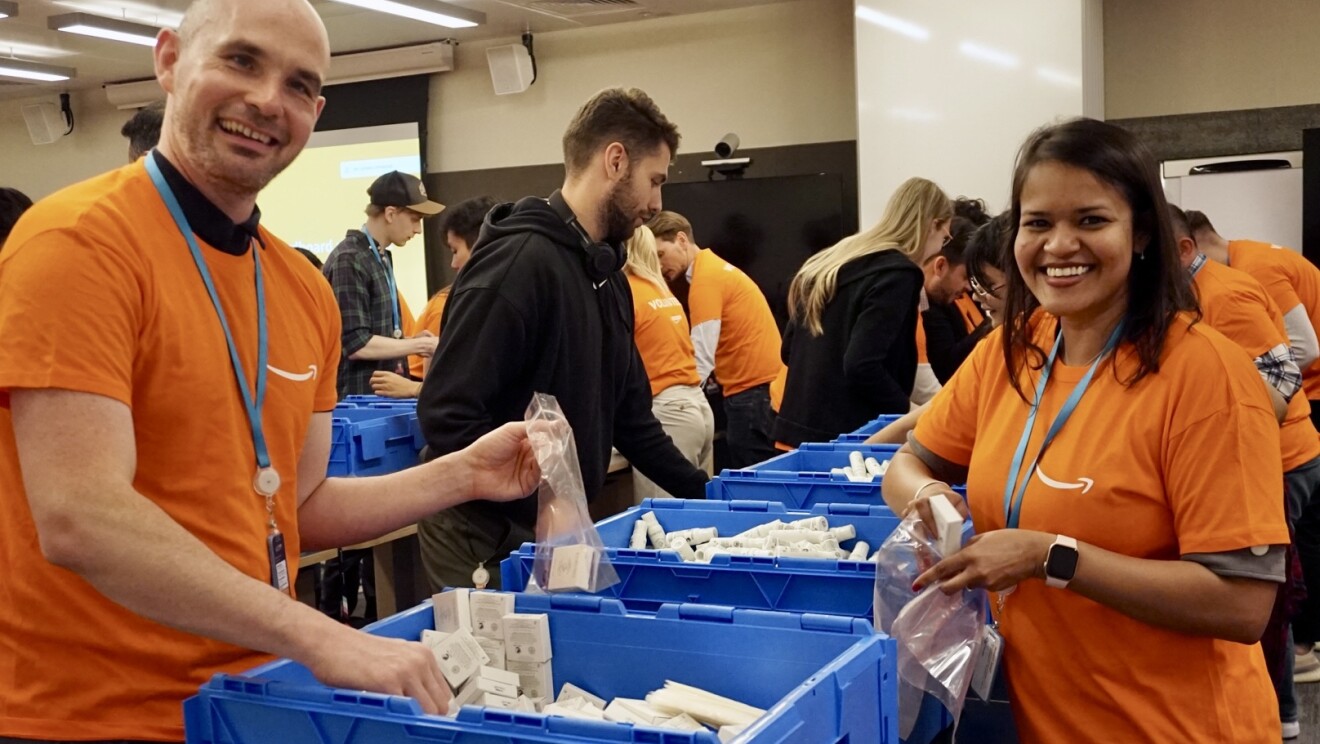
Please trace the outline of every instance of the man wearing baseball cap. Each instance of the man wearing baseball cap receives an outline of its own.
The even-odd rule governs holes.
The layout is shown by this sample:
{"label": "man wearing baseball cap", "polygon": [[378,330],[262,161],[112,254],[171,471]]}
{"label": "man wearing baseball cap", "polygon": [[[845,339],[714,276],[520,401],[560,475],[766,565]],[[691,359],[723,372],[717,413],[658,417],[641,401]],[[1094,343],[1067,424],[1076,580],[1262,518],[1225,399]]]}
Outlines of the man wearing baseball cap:
{"label": "man wearing baseball cap", "polygon": [[390,248],[403,246],[421,231],[422,218],[439,214],[445,207],[428,199],[421,180],[409,174],[393,170],[377,178],[366,191],[371,199],[366,208],[367,220],[361,228],[347,231],[346,237],[328,256],[322,271],[334,289],[342,319],[342,355],[339,367],[338,391],[340,396],[372,394],[370,380],[372,372],[382,369],[407,376],[409,355],[431,356],[436,346],[436,338],[429,334],[408,338],[412,317],[397,290]]}
{"label": "man wearing baseball cap", "polygon": [[[431,356],[436,348],[438,338],[426,330],[412,337],[413,317],[397,288],[390,247],[402,247],[421,231],[422,218],[439,214],[445,206],[430,200],[419,177],[393,170],[377,178],[367,190],[370,199],[365,211],[367,218],[361,228],[348,230],[345,239],[329,254],[321,270],[332,286],[342,319],[342,350],[338,370],[338,397],[373,394],[370,382],[373,371],[384,370],[408,377],[408,355]],[[369,550],[346,551],[341,559],[323,563],[318,582],[318,603],[325,614],[346,619],[357,603],[359,579],[363,585],[366,602],[366,620],[375,619],[375,591]]]}

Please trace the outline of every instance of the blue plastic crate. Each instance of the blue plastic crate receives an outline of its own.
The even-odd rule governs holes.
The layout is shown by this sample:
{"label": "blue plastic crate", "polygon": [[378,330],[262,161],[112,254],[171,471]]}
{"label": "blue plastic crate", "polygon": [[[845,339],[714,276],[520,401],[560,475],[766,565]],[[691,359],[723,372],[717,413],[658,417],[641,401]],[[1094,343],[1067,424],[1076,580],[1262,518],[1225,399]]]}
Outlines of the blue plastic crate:
{"label": "blue plastic crate", "polygon": [[409,408],[415,410],[417,406],[417,400],[413,398],[393,398],[384,396],[366,395],[348,395],[337,404],[336,408]]}
{"label": "blue plastic crate", "polygon": [[[850,465],[850,454],[855,451],[862,453],[864,457],[873,457],[882,462],[890,461],[898,449],[899,445],[869,445],[849,443],[805,443],[798,448],[744,469],[755,471],[775,471],[795,473],[802,472],[819,472],[828,473],[834,468],[846,467]],[[847,481],[846,476],[836,476],[839,480]]]}
{"label": "blue plastic crate", "polygon": [[415,407],[408,409],[393,407],[369,408],[337,407],[332,415],[332,443],[327,472],[327,476],[361,476],[391,473],[416,465],[425,440],[421,432]]}
{"label": "blue plastic crate", "polygon": [[[519,595],[514,599],[517,612],[548,612],[554,649],[553,670],[555,689],[569,681],[603,697],[641,697],[673,678],[770,711],[733,740],[739,744],[814,744],[843,741],[891,744],[897,741],[896,649],[893,640],[875,632],[867,621],[819,615],[764,612],[700,605],[665,605],[654,616],[628,614],[617,600],[581,596]],[[627,742],[637,744],[719,744],[714,732],[691,733],[605,722],[581,721],[520,712],[464,707],[455,719],[424,715],[412,699],[329,688],[317,684],[307,669],[288,660],[256,668],[244,676],[217,675],[183,706],[187,744],[413,744],[424,741],[457,744]],[[367,628],[372,634],[414,640],[434,625],[430,601]]]}
{"label": "blue plastic crate", "polygon": [[[776,471],[727,470],[707,483],[707,499],[713,501],[773,501],[785,504],[791,510],[808,510],[822,504],[851,504],[865,506],[880,506],[885,504],[881,494],[881,481],[855,483],[824,473],[811,472],[795,473]],[[965,487],[954,485],[954,491],[965,497]]]}
{"label": "blue plastic crate", "polygon": [[831,441],[837,443],[861,443],[885,427],[902,417],[898,414],[891,415],[887,414],[880,416],[851,433],[843,434]]}
{"label": "blue plastic crate", "polygon": [[[873,563],[793,557],[715,556],[710,563],[684,563],[674,551],[628,549],[634,522],[649,511],[666,531],[714,526],[721,536],[731,536],[775,519],[790,521],[814,515],[825,515],[831,526],[855,525],[858,539],[868,542],[873,553],[898,525],[899,519],[884,506],[823,505],[809,512],[791,512],[778,502],[719,502],[672,499],[649,500],[596,525],[620,581],[604,592],[634,611],[655,611],[661,604],[677,602],[705,603],[751,609],[820,613],[861,618],[871,618],[876,567]],[[502,588],[522,592],[531,580],[536,546],[526,543],[501,564]],[[842,545],[849,550],[857,540],[849,540]]]}

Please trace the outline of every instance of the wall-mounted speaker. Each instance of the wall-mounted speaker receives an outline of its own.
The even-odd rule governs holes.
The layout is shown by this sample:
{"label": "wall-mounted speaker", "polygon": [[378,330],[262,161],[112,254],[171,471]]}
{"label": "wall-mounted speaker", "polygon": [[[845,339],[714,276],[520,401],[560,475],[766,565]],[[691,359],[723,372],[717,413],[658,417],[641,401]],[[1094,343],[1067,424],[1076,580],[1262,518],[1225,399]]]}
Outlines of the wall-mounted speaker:
{"label": "wall-mounted speaker", "polygon": [[62,116],[58,107],[53,102],[21,105],[21,111],[33,144],[42,145],[53,143],[65,134],[68,125]]}
{"label": "wall-mounted speaker", "polygon": [[531,52],[521,43],[487,48],[486,53],[494,90],[497,95],[502,95],[525,92],[534,80],[534,69]]}

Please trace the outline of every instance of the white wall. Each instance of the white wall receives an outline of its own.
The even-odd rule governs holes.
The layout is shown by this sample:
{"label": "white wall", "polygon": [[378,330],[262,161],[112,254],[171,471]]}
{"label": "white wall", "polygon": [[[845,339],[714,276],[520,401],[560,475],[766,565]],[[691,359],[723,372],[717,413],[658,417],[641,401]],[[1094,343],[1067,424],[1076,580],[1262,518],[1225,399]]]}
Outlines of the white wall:
{"label": "white wall", "polygon": [[1106,94],[1106,109],[1110,119],[1313,104],[1320,100],[1320,46],[1316,42],[1316,30],[1320,28],[1320,4],[1311,0],[1286,0],[1279,2],[1253,2],[1238,0],[1105,0],[1105,67],[1109,85]]}
{"label": "white wall", "polygon": [[1020,144],[1031,131],[1060,117],[1103,115],[1096,89],[1104,86],[1100,61],[1100,8],[1095,0],[856,0],[857,95],[859,118],[860,223],[864,229],[877,222],[891,193],[907,178],[919,175],[939,183],[950,196],[963,195],[985,199],[994,211],[1007,206],[1013,162]]}
{"label": "white wall", "polygon": [[127,162],[128,143],[118,131],[132,115],[133,111],[118,111],[107,102],[102,91],[97,89],[72,93],[71,101],[76,126],[72,133],[50,144],[35,146],[29,137],[20,109],[23,103],[58,102],[58,97],[53,95],[37,98],[0,102],[0,185],[18,189],[34,199],[43,197],[62,187],[123,165]]}
{"label": "white wall", "polygon": [[542,34],[534,38],[540,78],[526,93],[494,96],[485,56],[486,46],[515,43],[517,39],[463,45],[457,50],[456,71],[433,77],[428,166],[431,172],[458,171],[562,162],[561,135],[578,107],[600,89],[618,85],[645,89],[683,134],[681,152],[707,152],[729,130],[738,133],[745,148],[851,140],[856,137],[851,0],[800,0],[778,4]]}

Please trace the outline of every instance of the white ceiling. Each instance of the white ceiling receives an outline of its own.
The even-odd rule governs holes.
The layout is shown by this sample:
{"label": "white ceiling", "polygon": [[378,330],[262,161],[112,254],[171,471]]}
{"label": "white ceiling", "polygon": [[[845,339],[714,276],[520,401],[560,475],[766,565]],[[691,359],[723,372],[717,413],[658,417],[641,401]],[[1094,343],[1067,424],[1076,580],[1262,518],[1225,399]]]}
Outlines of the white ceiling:
{"label": "white ceiling", "polygon": [[[527,30],[537,33],[768,4],[785,0],[446,0],[450,4],[485,13],[488,21],[477,28],[454,30],[366,10],[328,0],[310,0],[326,23],[333,54],[454,38],[461,42],[515,36]],[[76,68],[77,77],[60,83],[34,84],[0,81],[0,100],[99,87],[105,83],[149,78],[152,74],[151,48],[48,30],[46,20],[49,15],[79,11],[157,25],[175,24],[190,0],[18,0],[19,15],[0,20],[0,56]]]}

